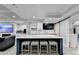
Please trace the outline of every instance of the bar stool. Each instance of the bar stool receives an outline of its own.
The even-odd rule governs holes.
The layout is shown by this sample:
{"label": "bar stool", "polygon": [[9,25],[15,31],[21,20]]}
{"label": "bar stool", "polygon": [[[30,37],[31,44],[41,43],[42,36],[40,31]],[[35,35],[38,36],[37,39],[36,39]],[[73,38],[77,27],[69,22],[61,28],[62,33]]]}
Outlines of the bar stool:
{"label": "bar stool", "polygon": [[56,54],[54,53],[58,54],[58,47],[57,42],[53,41],[49,41],[49,54]]}
{"label": "bar stool", "polygon": [[29,54],[30,49],[29,51],[30,45],[30,41],[24,41],[23,43],[22,41],[21,52],[23,54]]}
{"label": "bar stool", "polygon": [[32,41],[31,44],[31,49],[30,54],[39,54],[39,41]]}
{"label": "bar stool", "polygon": [[46,41],[40,41],[40,54],[48,54],[48,42]]}

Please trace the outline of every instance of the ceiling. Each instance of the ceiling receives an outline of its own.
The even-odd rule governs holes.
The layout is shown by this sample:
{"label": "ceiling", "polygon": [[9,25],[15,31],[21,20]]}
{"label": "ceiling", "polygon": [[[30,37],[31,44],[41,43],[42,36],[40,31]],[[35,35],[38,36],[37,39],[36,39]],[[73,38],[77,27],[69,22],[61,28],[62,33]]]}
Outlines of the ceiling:
{"label": "ceiling", "polygon": [[[45,18],[59,18],[68,12],[70,9],[73,9],[71,7],[73,7],[73,4],[7,4],[7,5],[5,4],[5,5],[0,5],[0,17],[2,17],[2,18],[4,17],[4,18],[8,18],[9,16],[10,18],[20,19],[21,20],[45,19]],[[55,20],[55,19],[53,20],[54,23],[60,20]],[[3,16],[3,17],[2,16]],[[5,16],[5,17],[4,16]]]}
{"label": "ceiling", "polygon": [[17,14],[11,11],[11,10],[4,6],[0,4],[0,19],[23,19],[17,15],[15,15]]}

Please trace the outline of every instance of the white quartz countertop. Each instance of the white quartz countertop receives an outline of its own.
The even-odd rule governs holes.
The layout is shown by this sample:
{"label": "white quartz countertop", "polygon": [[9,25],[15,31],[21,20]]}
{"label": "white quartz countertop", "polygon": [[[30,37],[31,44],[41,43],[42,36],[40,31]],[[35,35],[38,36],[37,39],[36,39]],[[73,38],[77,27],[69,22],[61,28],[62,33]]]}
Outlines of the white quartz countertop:
{"label": "white quartz countertop", "polygon": [[18,35],[15,37],[20,38],[63,38],[56,35]]}

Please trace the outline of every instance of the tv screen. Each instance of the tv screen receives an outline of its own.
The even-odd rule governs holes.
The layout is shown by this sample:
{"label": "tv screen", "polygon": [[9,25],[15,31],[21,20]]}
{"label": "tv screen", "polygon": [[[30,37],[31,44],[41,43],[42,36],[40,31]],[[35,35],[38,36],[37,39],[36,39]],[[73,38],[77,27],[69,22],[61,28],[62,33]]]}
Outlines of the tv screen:
{"label": "tv screen", "polygon": [[11,24],[0,24],[0,32],[3,33],[12,33],[13,31],[13,25]]}
{"label": "tv screen", "polygon": [[54,24],[50,23],[43,23],[43,30],[54,30]]}

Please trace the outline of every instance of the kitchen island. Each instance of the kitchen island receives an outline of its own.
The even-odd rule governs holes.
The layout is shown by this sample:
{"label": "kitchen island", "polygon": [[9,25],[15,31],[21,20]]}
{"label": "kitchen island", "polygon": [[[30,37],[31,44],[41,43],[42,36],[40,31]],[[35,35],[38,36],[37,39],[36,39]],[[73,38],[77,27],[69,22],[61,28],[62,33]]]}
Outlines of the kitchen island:
{"label": "kitchen island", "polygon": [[21,54],[21,45],[23,41],[56,41],[58,45],[58,53],[59,55],[63,55],[63,38],[56,35],[18,35],[16,36],[17,42],[17,54],[16,52],[17,55]]}

